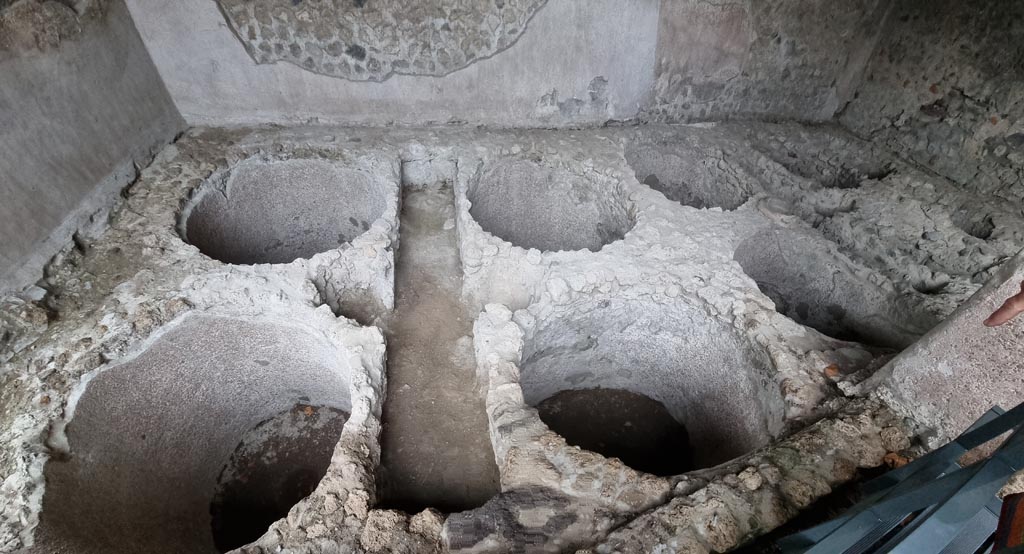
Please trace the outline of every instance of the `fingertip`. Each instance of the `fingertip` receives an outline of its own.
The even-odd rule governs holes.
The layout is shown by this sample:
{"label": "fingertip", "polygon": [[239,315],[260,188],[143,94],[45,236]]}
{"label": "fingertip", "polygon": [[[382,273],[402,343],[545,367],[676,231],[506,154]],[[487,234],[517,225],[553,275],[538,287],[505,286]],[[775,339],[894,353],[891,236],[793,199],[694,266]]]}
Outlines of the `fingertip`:
{"label": "fingertip", "polygon": [[985,326],[992,327],[997,327],[1009,321],[1013,317],[1007,317],[1003,314],[1001,314],[997,311],[997,312],[992,314],[983,322]]}

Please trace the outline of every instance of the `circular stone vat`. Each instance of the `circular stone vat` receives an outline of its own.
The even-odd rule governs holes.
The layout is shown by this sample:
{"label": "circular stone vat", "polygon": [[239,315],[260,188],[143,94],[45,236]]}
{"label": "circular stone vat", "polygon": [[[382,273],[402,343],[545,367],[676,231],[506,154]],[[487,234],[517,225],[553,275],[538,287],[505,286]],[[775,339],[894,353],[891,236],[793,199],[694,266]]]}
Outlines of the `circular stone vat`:
{"label": "circular stone vat", "polygon": [[841,259],[825,245],[820,237],[793,230],[775,229],[746,239],[736,250],[733,258],[756,283],[759,289],[775,303],[778,312],[801,324],[836,339],[895,349],[905,348],[939,322],[936,318],[909,304],[910,300],[902,297],[871,282],[866,274],[857,275],[848,261]]}
{"label": "circular stone vat", "polygon": [[677,144],[666,145],[643,143],[629,145],[624,152],[625,158],[640,182],[661,193],[670,200],[699,209],[709,208],[736,209],[754,195],[757,180],[738,167],[733,166],[731,172],[721,168],[726,162],[700,148],[681,141]]}
{"label": "circular stone vat", "polygon": [[[593,298],[574,305],[559,307],[541,319],[526,337],[520,380],[526,403],[539,409],[542,420],[570,443],[610,456],[618,456],[625,449],[629,458],[621,458],[635,469],[666,475],[719,464],[765,445],[782,427],[783,403],[780,391],[770,376],[767,354],[700,309],[680,302]],[[666,440],[684,441],[670,452],[659,448]]]}
{"label": "circular stone vat", "polygon": [[470,213],[485,231],[522,248],[533,248],[544,251],[599,250],[605,245],[621,239],[632,228],[634,221],[624,194],[614,182],[596,180],[561,169],[548,167],[529,160],[512,160],[498,163],[484,171],[468,190],[468,198],[472,204]]}
{"label": "circular stone vat", "polygon": [[72,400],[72,418],[66,428],[70,455],[49,460],[45,469],[47,486],[36,540],[42,551],[86,553],[215,553],[238,547],[261,536],[272,521],[284,517],[293,504],[311,492],[325,473],[351,405],[345,353],[310,329],[275,323],[194,315],[169,330],[138,356],[96,375]]}
{"label": "circular stone vat", "polygon": [[795,175],[816,182],[824,188],[841,189],[857,189],[867,180],[881,180],[895,172],[895,166],[885,155],[871,146],[827,127],[801,126],[797,129],[770,125],[751,134],[750,145],[756,150]]}
{"label": "circular stone vat", "polygon": [[337,248],[362,234],[385,210],[388,188],[383,181],[361,171],[343,167],[326,160],[300,159],[277,161],[250,159],[240,163],[228,172],[207,182],[184,211],[181,226],[182,236],[206,255],[227,263],[238,264],[286,263]]}

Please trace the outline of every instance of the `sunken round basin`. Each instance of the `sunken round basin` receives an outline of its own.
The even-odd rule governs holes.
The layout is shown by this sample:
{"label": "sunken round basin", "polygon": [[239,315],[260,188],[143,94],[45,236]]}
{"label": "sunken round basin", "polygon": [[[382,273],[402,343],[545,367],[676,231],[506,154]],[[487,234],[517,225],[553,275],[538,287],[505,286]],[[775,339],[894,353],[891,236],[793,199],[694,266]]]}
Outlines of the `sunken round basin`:
{"label": "sunken round basin", "polygon": [[[771,377],[766,353],[702,310],[681,302],[662,302],[652,299],[593,298],[560,307],[545,316],[526,337],[520,381],[526,403],[538,408],[541,419],[570,443],[619,459],[637,469],[668,476],[718,464],[763,446],[781,430],[783,407],[780,391]],[[664,449],[675,441],[677,447]]]}
{"label": "sunken round basin", "polygon": [[739,244],[733,258],[755,282],[760,290],[774,302],[777,311],[799,323],[836,339],[895,349],[904,349],[938,323],[937,318],[914,305],[912,299],[901,297],[891,288],[885,288],[870,281],[865,269],[858,272],[852,262],[827,247],[821,238],[802,231],[777,228],[753,236]]}
{"label": "sunken round basin", "polygon": [[320,159],[296,159],[281,161],[251,159],[239,163],[227,173],[205,183],[182,214],[181,230],[184,238],[208,256],[230,264],[287,263],[340,247],[367,231],[385,210],[388,188],[383,181],[366,172]]}
{"label": "sunken round basin", "polygon": [[738,168],[723,169],[721,160],[705,151],[708,147],[692,144],[684,139],[674,143],[637,142],[627,146],[624,155],[638,181],[663,194],[667,199],[699,209],[710,208],[721,208],[725,210],[734,210],[746,202],[759,188],[755,179],[743,179],[747,175]]}
{"label": "sunken round basin", "polygon": [[485,169],[467,192],[471,205],[470,214],[484,230],[516,246],[544,251],[599,250],[605,245],[622,239],[634,224],[627,199],[615,182],[601,179],[591,175],[580,175],[561,168],[553,168],[531,160],[505,160]]}
{"label": "sunken round basin", "polygon": [[190,316],[163,334],[143,352],[94,376],[72,399],[68,410],[73,414],[66,428],[70,456],[49,461],[45,471],[47,483],[37,540],[43,551],[86,553],[215,553],[237,548],[260,537],[272,522],[285,516],[292,505],[311,493],[326,472],[350,409],[349,372],[343,351],[309,329],[280,323],[206,316]]}

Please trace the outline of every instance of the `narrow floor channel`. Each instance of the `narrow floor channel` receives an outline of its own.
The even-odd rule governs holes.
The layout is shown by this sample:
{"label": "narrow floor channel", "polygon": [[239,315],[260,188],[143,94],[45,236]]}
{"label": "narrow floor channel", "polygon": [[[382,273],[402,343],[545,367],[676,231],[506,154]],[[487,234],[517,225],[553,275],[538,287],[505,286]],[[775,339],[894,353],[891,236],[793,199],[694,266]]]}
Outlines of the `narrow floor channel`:
{"label": "narrow floor channel", "polygon": [[439,185],[426,188],[404,189],[401,219],[401,234],[395,272],[396,308],[383,326],[387,337],[388,392],[383,412],[381,471],[379,486],[380,506],[414,512],[430,507],[450,513],[480,506],[499,491],[499,476],[490,442],[483,402],[476,388],[472,337],[473,317],[460,300],[461,272],[454,221],[455,209],[451,185]]}

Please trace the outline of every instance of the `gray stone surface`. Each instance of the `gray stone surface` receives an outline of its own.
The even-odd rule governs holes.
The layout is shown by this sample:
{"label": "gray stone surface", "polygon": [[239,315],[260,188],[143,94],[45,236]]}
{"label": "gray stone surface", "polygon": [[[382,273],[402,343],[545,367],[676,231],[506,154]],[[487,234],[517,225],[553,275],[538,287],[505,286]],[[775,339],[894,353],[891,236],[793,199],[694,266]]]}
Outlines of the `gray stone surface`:
{"label": "gray stone surface", "polygon": [[[290,63],[255,64],[226,22],[215,1],[205,0],[128,0],[135,22],[179,110],[190,124],[242,124],[256,122],[370,124],[481,123],[503,126],[573,126],[634,117],[651,88],[659,6],[658,0],[557,0],[536,11],[522,35],[512,44],[445,76],[395,75],[382,82],[351,81],[308,71]],[[383,4],[400,10],[358,29],[368,34],[367,59],[372,45],[392,44],[387,35],[403,36],[408,31],[391,29],[386,25],[403,18],[409,3],[391,2]],[[416,6],[467,5],[464,22],[497,10],[497,5],[520,6],[516,13],[539,2],[468,0],[464,2],[416,2]],[[416,37],[416,44],[429,42],[453,49],[453,39],[462,32],[438,30],[438,39]],[[487,18],[485,40],[494,41],[513,28]],[[459,45],[459,51],[478,54],[493,49],[479,45]],[[438,67],[456,68],[455,61],[431,60]],[[407,53],[387,51],[386,59],[398,59]],[[310,5],[329,2],[304,2],[296,11],[311,10]],[[375,9],[376,0],[369,0],[362,9]],[[503,15],[514,13],[508,8],[501,9]],[[389,71],[382,62],[380,71]]]}
{"label": "gray stone surface", "polygon": [[[692,432],[702,464],[715,464],[781,437],[818,413],[831,413],[843,400],[832,395],[831,387],[870,369],[876,351],[809,332],[795,333],[731,256],[745,239],[755,242],[776,226],[804,228],[799,218],[780,218],[761,206],[769,194],[796,199],[815,186],[775,165],[744,140],[745,126],[700,127],[605,130],[598,133],[532,133],[528,138],[512,135],[498,146],[477,139],[474,151],[458,153],[458,228],[465,276],[464,293],[486,305],[474,328],[479,381],[485,389],[493,443],[502,477],[503,493],[473,514],[460,514],[445,521],[445,545],[457,552],[557,551],[594,545],[593,540],[676,496],[690,494],[691,474],[662,479],[630,469],[619,461],[571,446],[546,426],[531,405],[560,390],[590,386],[619,387],[661,399]],[[525,159],[587,177],[605,196],[627,196],[636,223],[623,237],[596,252],[586,249],[550,251],[516,245],[490,232],[474,215],[475,202],[500,185],[481,178],[492,167],[500,167],[509,159]],[[732,211],[686,207],[639,183],[624,153],[633,144],[647,142],[701,146],[681,153],[687,167],[701,167],[699,152],[720,148],[724,160],[708,168],[741,181],[752,193],[751,199]],[[700,505],[734,506],[742,513],[761,510],[753,534],[779,524],[790,513],[779,489],[769,488],[753,507],[738,499],[705,492]],[[798,468],[789,457],[782,472],[794,470],[793,486],[804,505],[832,487],[815,472],[832,470],[832,459],[815,458],[816,469]],[[840,462],[848,476],[859,465],[880,463],[879,433],[871,424]],[[540,219],[520,223],[522,231],[540,233],[559,228],[559,221]],[[852,260],[857,274],[847,282],[856,288],[881,277]],[[728,464],[710,470],[711,477],[741,471]],[[807,263],[827,266],[833,259],[812,256]],[[509,204],[505,224],[518,220]],[[828,241],[818,234],[815,239],[828,253]],[[817,438],[807,444],[826,444],[832,439]],[[744,167],[773,169],[744,173]],[[737,545],[743,535],[735,535],[728,544]]]}
{"label": "gray stone surface", "polygon": [[41,278],[43,265],[77,232],[86,235],[102,228],[121,188],[137,178],[136,166],[148,163],[154,153],[185,127],[147,54],[122,1],[80,2],[81,16],[62,3],[24,0],[0,10],[0,143],[0,165],[5,169],[0,191],[0,290],[19,289]]}
{"label": "gray stone surface", "polygon": [[882,30],[890,4],[879,0],[857,0],[838,7],[811,0],[796,3],[764,0],[719,4],[698,1],[630,0],[626,2],[567,0],[420,2],[413,6],[381,0],[368,2],[202,1],[166,3],[153,0],[129,0],[135,20],[181,112],[193,124],[273,122],[386,123],[470,122],[510,126],[591,124],[638,117],[660,121],[689,121],[736,117],[783,117],[826,121],[850,100]]}
{"label": "gray stone surface", "polygon": [[943,322],[880,370],[864,387],[878,386],[877,393],[902,415],[912,419],[931,431],[927,436],[930,447],[941,445],[960,434],[994,404],[1009,409],[1024,401],[1024,319],[1018,318],[1002,326],[993,328],[983,326],[982,322],[1007,298],[1019,292],[1024,281],[1024,252],[1004,264],[986,285]]}
{"label": "gray stone surface", "polygon": [[624,154],[637,179],[669,199],[694,208],[720,208],[731,211],[742,205],[760,190],[755,168],[745,167],[735,159],[725,160],[726,154],[720,146],[697,135],[683,134],[658,138],[655,134],[647,140],[635,140],[626,145]]}
{"label": "gray stone surface", "polygon": [[709,2],[701,0],[661,0],[654,86],[651,104],[644,111],[644,118],[661,121],[695,121],[737,117],[793,118],[803,120],[828,120],[851,97],[880,33],[890,3],[883,0],[861,0],[833,3],[814,0],[785,1],[769,0],[745,0],[737,2]]}
{"label": "gray stone surface", "polygon": [[885,276],[901,295],[902,311],[933,314],[932,325],[981,288],[1001,263],[1016,254],[1024,240],[1024,213],[998,196],[978,191],[968,191],[949,180],[907,162],[877,146],[858,139],[838,127],[754,124],[735,126],[747,135],[750,145],[768,159],[757,163],[771,176],[781,168],[799,184],[787,178],[767,189],[775,199],[762,205],[768,210],[798,218],[831,240],[844,255]]}
{"label": "gray stone surface", "polygon": [[390,196],[394,199],[393,186],[364,170],[339,167],[327,160],[295,159],[275,162],[250,159],[235,166],[220,179],[209,180],[185,209],[181,219],[182,235],[205,254],[227,263],[245,264],[268,263],[286,263],[337,248],[370,230],[371,224],[383,216]]}
{"label": "gray stone surface", "polygon": [[1024,62],[1024,24],[1024,4],[999,0],[969,2],[916,0],[896,3],[856,96],[841,114],[841,122],[863,137],[869,137],[910,159],[948,177],[967,190],[998,196],[1017,204],[1024,200]]}
{"label": "gray stone surface", "polygon": [[595,294],[556,308],[535,321],[523,314],[523,322],[529,322],[520,367],[520,384],[525,402],[532,406],[563,390],[575,390],[599,387],[633,391],[663,403],[671,415],[687,428],[697,467],[713,466],[739,456],[767,443],[782,428],[783,403],[779,388],[772,382],[768,354],[758,345],[742,340],[732,329],[684,302],[673,303],[666,298],[624,300],[613,295]]}
{"label": "gray stone surface", "polygon": [[[912,454],[902,419],[875,401],[856,398],[872,390],[862,383],[895,352],[827,336],[827,323],[788,310],[757,282],[763,261],[744,256],[770,239],[803,256],[793,267],[824,268],[838,277],[820,291],[838,305],[864,304],[865,313],[848,310],[852,322],[889,317],[883,305],[917,306],[938,321],[977,289],[976,280],[993,273],[1020,230],[1020,217],[999,211],[999,226],[987,240],[972,236],[952,223],[953,205],[992,214],[993,201],[975,193],[969,207],[955,184],[888,157],[877,172],[878,150],[833,127],[749,123],[690,126],[611,127],[575,131],[447,128],[368,128],[308,127],[194,130],[163,151],[129,191],[105,235],[67,248],[48,266],[44,289],[6,297],[0,306],[6,332],[0,347],[0,475],[3,479],[0,551],[14,551],[44,538],[47,513],[46,466],[76,455],[74,394],[131,363],[184,322],[205,316],[303,327],[346,354],[352,414],[319,488],[241,552],[248,554],[366,552],[558,552],[584,547],[630,552],[683,543],[723,550],[773,528],[889,452]],[[471,339],[459,326],[451,361],[478,376],[459,390],[479,390],[487,425],[476,440],[490,441],[502,491],[479,508],[446,516],[429,509],[414,515],[380,507],[377,494],[385,354],[382,331],[341,318],[357,307],[375,315],[395,304],[394,263],[400,225],[418,222],[398,219],[399,185],[417,187],[441,181],[454,183],[454,207],[430,220],[443,231],[445,248],[419,248],[429,266],[461,270],[463,302],[478,314]],[[184,240],[178,227],[189,201],[248,163],[285,164],[301,160],[369,173],[385,190],[383,214],[365,232],[334,248],[289,263],[234,265],[215,260]],[[616,459],[572,446],[546,426],[530,404],[575,382],[630,388],[659,398],[695,432],[710,468],[665,477],[639,472]],[[506,183],[480,179],[489,169],[520,160],[556,171],[560,183],[584,179],[586,194],[626,211],[634,224],[601,249],[543,250],[518,246],[489,232],[474,217],[471,189],[477,202]],[[746,195],[734,209],[690,207],[642,183],[628,151],[651,144],[679,159],[654,172],[664,184],[719,177]],[[934,295],[921,292],[911,261],[949,268],[950,281]],[[446,317],[459,311],[423,305],[417,342],[427,344],[431,313]],[[512,231],[549,232],[560,224],[550,218],[518,222]],[[239,350],[226,342],[215,347],[228,367],[240,362]],[[515,214],[516,194],[491,215]],[[971,391],[979,399],[1004,382],[994,382]],[[146,378],[180,386],[157,369]],[[439,394],[429,398],[439,404],[459,399]],[[729,435],[727,452],[715,430]],[[206,356],[189,349],[188,360]]]}
{"label": "gray stone surface", "polygon": [[515,159],[496,164],[482,172],[467,191],[467,199],[472,203],[471,214],[483,229],[518,246],[547,251],[576,250],[583,249],[598,251],[606,244],[622,239],[634,222],[629,203],[624,194],[608,194],[598,181],[554,167],[548,167],[532,161]]}
{"label": "gray stone surface", "polygon": [[883,437],[890,432],[903,436],[898,422],[891,412],[870,402],[858,402],[833,417],[817,423],[772,447],[730,464],[730,468],[692,492],[685,492],[617,529],[591,550],[599,554],[669,552],[700,554],[731,551],[749,539],[775,527],[854,474],[857,468],[877,467],[888,449]]}
{"label": "gray stone surface", "polygon": [[381,465],[376,476],[381,506],[413,512],[429,507],[451,513],[481,506],[499,491],[499,478],[489,437],[482,399],[477,393],[472,341],[474,313],[461,300],[461,269],[453,218],[455,209],[449,175],[430,182],[415,185],[404,179],[400,240],[395,269],[395,309],[377,319],[387,338],[388,401],[384,404]]}
{"label": "gray stone surface", "polygon": [[[239,553],[722,552],[774,528],[888,454],[909,456],[953,437],[994,402],[1010,407],[1024,398],[1019,357],[1024,322],[989,330],[980,321],[1024,280],[1021,99],[1019,7],[988,0],[977,4],[748,0],[722,4],[690,0],[318,1],[0,0],[0,126],[9,174],[0,211],[0,278],[32,282],[48,260],[40,284],[0,298],[0,552],[214,551],[208,512],[220,471],[248,430],[305,402],[351,413],[314,489]],[[640,393],[666,406],[667,417],[687,427],[699,470],[658,476],[569,443],[542,420],[535,406],[559,392],[598,387]],[[612,120],[683,121],[741,118],[828,120],[843,107],[841,126],[747,121],[544,130],[535,127],[589,127]],[[290,126],[194,129],[138,170],[183,125],[170,99],[191,123],[346,123],[377,127]]]}
{"label": "gray stone surface", "polygon": [[863,281],[856,264],[807,231],[775,229],[745,241],[736,248],[735,258],[748,276],[755,280],[759,289],[772,299],[778,311],[800,323],[814,328],[834,338],[899,349],[909,346],[935,324],[935,317],[898,294],[893,287]]}
{"label": "gray stone surface", "polygon": [[[384,342],[380,332],[334,316],[331,307],[353,290],[361,300],[386,305],[385,293],[392,294],[390,240],[394,223],[383,216],[353,242],[290,264],[243,266],[226,265],[203,255],[179,236],[177,225],[182,205],[205,180],[239,161],[275,152],[280,159],[295,153],[264,143],[232,153],[230,132],[200,133],[165,149],[150,168],[143,171],[103,237],[77,248],[70,244],[48,267],[46,307],[53,316],[44,329],[29,325],[4,328],[27,331],[10,342],[18,352],[0,371],[4,447],[0,455],[3,472],[3,515],[0,519],[0,549],[11,551],[32,545],[45,490],[43,469],[49,460],[76,456],[73,432],[69,442],[63,430],[71,414],[69,401],[96,376],[136,355],[186,312],[236,319],[258,318],[279,325],[300,325],[308,339],[321,335],[339,350],[319,360],[330,367],[347,366],[351,414],[330,469],[314,494],[295,507],[288,519],[279,521],[264,539],[272,543],[308,540],[306,528],[318,537],[341,528],[356,527],[346,535],[356,543],[375,493],[372,473],[379,460],[378,438],[384,382]],[[368,164],[380,178],[394,187],[384,210],[395,219],[397,206],[397,162],[380,164],[371,154],[342,160]],[[191,350],[195,356],[210,356],[209,372],[237,362],[238,349],[218,340],[218,334],[206,329],[201,335],[214,341],[209,350]],[[228,405],[216,388],[204,389],[203,382],[171,380],[185,399],[205,398],[221,409]],[[249,354],[258,356],[261,349],[273,350],[273,341],[242,346]],[[24,301],[13,304],[12,317],[34,317],[35,311],[24,309]],[[139,405],[140,425],[162,415]],[[300,341],[292,340],[275,351],[305,350]],[[169,385],[157,391],[157,403],[176,389]],[[327,384],[323,375],[313,378],[313,383]],[[334,391],[332,403],[346,397]],[[245,409],[256,409],[262,401],[254,401]],[[294,395],[286,391],[278,396],[284,400]],[[294,388],[317,389],[308,383]],[[231,384],[245,388],[244,379]],[[285,363],[299,370],[303,364]],[[231,417],[226,408],[219,417]]]}
{"label": "gray stone surface", "polygon": [[113,1],[109,0],[82,0],[73,4],[42,0],[2,0],[0,4],[0,58],[14,57],[28,51],[32,51],[45,53],[59,48],[61,43],[76,37],[97,20],[103,18]]}
{"label": "gray stone surface", "polygon": [[350,2],[294,2],[290,0],[217,0],[229,24],[252,58],[258,63],[286,61],[313,72],[359,81],[382,81],[394,74],[443,76],[511,46],[525,30],[530,19],[547,0],[461,0],[456,2],[432,0],[410,3],[397,0],[357,0]]}
{"label": "gray stone surface", "polygon": [[311,405],[300,400],[291,408],[266,419],[244,433],[237,446],[221,470],[209,509],[215,546],[222,552],[233,550],[260,538],[275,521],[286,516],[292,507],[314,492],[330,467],[334,451],[344,431],[344,426],[348,419],[348,412],[332,407]]}
{"label": "gray stone surface", "polygon": [[246,432],[263,421],[300,403],[351,411],[352,399],[349,351],[325,338],[319,329],[276,322],[200,316],[184,318],[161,329],[143,351],[126,362],[95,373],[72,391],[65,412],[67,423],[66,437],[51,437],[50,443],[66,440],[68,451],[46,466],[47,489],[37,544],[39,552],[215,552],[210,523],[210,506],[221,470]]}

